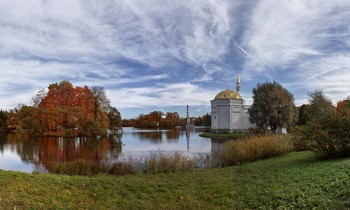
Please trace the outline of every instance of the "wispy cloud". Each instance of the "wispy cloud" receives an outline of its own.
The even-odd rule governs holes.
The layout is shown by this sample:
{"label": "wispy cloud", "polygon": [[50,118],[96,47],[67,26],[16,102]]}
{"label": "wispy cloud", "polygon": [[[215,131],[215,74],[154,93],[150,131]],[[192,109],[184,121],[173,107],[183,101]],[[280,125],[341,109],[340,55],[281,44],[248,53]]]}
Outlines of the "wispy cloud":
{"label": "wispy cloud", "polygon": [[253,78],[260,75],[289,84],[294,83],[290,87],[295,89],[296,92],[302,88],[303,94],[298,93],[297,97],[304,97],[305,101],[306,93],[315,89],[322,89],[331,96],[332,100],[339,100],[346,97],[348,88],[344,88],[348,85],[347,73],[350,63],[348,52],[350,46],[349,23],[350,13],[346,12],[350,10],[350,3],[346,1],[304,1],[294,0],[289,2],[273,1],[260,1],[252,13],[248,29],[244,34],[243,43],[252,56],[246,60],[245,67],[245,74]]}
{"label": "wispy cloud", "polygon": [[112,97],[112,103],[118,104],[120,108],[133,107],[160,106],[182,106],[187,104],[196,105],[208,105],[208,100],[212,100],[219,91],[218,89],[213,90],[209,90],[199,86],[188,83],[180,83],[176,84],[159,84],[152,87],[132,88],[124,88],[116,90],[111,90],[107,91],[107,95],[110,96],[116,95],[119,97]]}
{"label": "wispy cloud", "polygon": [[267,0],[258,1],[202,0],[173,1],[167,0],[89,1],[52,1],[34,0],[30,1],[0,1],[0,107],[9,108],[18,103],[28,103],[35,92],[51,83],[66,79],[71,81],[76,85],[105,86],[114,105],[118,107],[154,106],[159,104],[172,105],[209,105],[209,101],[232,80],[237,72],[241,74],[243,92],[247,93],[247,103],[252,101],[249,95],[253,86],[266,80],[276,80],[283,84],[293,93],[298,101],[305,101],[308,91],[321,88],[335,101],[349,95],[348,81],[350,37],[349,19],[350,3],[345,0],[295,0],[289,1]]}

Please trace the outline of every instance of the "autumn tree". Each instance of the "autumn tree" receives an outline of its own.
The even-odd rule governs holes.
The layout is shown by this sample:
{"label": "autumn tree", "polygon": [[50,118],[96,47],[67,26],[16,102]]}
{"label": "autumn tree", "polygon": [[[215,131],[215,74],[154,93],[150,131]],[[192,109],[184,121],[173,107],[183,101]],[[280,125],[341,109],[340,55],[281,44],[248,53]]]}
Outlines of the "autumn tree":
{"label": "autumn tree", "polygon": [[340,101],[337,103],[337,107],[336,108],[337,112],[343,115],[350,114],[350,97],[347,97],[347,99]]}
{"label": "autumn tree", "polygon": [[177,112],[167,112],[165,116],[165,119],[162,119],[160,123],[160,127],[163,128],[171,128],[175,126],[181,126],[182,124],[181,118],[179,116]]}
{"label": "autumn tree", "polygon": [[22,124],[20,120],[19,120],[17,115],[17,111],[16,109],[14,110],[10,110],[7,115],[7,123],[6,121],[7,126],[6,129],[7,127],[7,132],[16,132],[22,128]]}
{"label": "autumn tree", "polygon": [[278,128],[287,127],[292,125],[296,122],[297,118],[297,110],[294,104],[294,99],[292,94],[278,83],[276,82],[266,82],[262,84],[258,84],[256,88],[253,88],[253,103],[249,111],[250,116],[249,119],[252,123],[256,124],[258,128],[266,129],[271,128],[275,133]]}
{"label": "autumn tree", "polygon": [[[108,127],[108,118],[107,107],[109,106],[109,102],[104,93],[103,88],[95,88],[92,90],[86,86],[82,87],[75,87],[68,81],[62,81],[62,82],[49,85],[47,94],[44,98],[39,100],[40,102],[38,105],[40,112],[41,126],[45,132],[60,135],[76,135],[80,132],[80,135],[97,135],[104,132]],[[39,91],[39,96],[46,95]]]}

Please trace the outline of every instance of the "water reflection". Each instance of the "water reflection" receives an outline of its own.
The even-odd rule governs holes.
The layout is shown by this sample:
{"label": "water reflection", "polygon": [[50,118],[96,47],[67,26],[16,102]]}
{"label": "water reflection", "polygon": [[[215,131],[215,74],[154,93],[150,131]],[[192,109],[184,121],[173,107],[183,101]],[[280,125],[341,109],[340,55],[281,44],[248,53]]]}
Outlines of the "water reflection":
{"label": "water reflection", "polygon": [[139,139],[142,141],[147,141],[154,144],[160,144],[162,143],[164,139],[168,142],[172,142],[177,143],[179,140],[181,131],[180,129],[168,130],[137,130],[129,128],[126,132],[126,133],[130,133],[131,132],[134,137]]}
{"label": "water reflection", "polygon": [[89,138],[58,138],[48,137],[34,138],[26,135],[12,134],[4,136],[0,136],[0,169],[9,170],[16,170],[30,172],[37,170],[40,172],[44,172],[51,166],[53,162],[59,161],[63,162],[72,161],[79,159],[98,162],[112,162],[123,159],[129,156],[137,158],[146,156],[153,152],[179,152],[191,156],[202,154],[208,154],[213,148],[209,139],[199,137],[200,130],[182,130],[178,129],[170,130],[141,130],[130,128],[124,128],[124,133],[120,136],[113,135],[97,139]]}

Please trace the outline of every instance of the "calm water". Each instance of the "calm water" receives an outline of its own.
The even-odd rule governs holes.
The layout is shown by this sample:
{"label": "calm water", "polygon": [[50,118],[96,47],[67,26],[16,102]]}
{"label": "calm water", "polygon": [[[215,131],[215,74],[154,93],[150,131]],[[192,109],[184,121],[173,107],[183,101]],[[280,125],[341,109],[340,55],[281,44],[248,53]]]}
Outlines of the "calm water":
{"label": "calm water", "polygon": [[173,130],[142,130],[131,128],[123,128],[124,132],[122,136],[116,136],[102,137],[98,139],[86,138],[55,138],[51,137],[33,138],[24,135],[14,134],[0,136],[0,169],[5,170],[31,172],[35,170],[44,173],[53,161],[73,161],[79,159],[101,162],[111,162],[127,160],[130,157],[137,159],[143,158],[155,153],[168,153],[177,152],[189,156],[201,156],[211,154],[212,150],[218,147],[218,143],[206,138],[198,137],[203,130],[197,127],[189,132],[184,130],[177,129]]}

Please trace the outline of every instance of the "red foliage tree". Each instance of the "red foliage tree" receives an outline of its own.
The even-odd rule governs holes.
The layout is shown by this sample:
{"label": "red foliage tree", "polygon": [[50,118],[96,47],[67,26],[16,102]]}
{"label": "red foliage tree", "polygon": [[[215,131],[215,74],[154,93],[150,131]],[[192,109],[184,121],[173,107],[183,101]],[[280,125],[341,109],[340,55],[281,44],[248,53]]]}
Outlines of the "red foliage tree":
{"label": "red foliage tree", "polygon": [[[62,81],[62,82],[49,85],[47,94],[45,98],[43,98],[38,106],[41,111],[41,116],[40,116],[43,129],[47,134],[56,134],[61,135],[62,132],[66,133],[71,130],[73,136],[74,134],[80,132],[93,129],[94,125],[108,125],[108,123],[94,123],[96,105],[92,91],[87,86],[81,87],[75,87],[68,81]],[[104,118],[103,120],[108,120],[108,118]]]}

